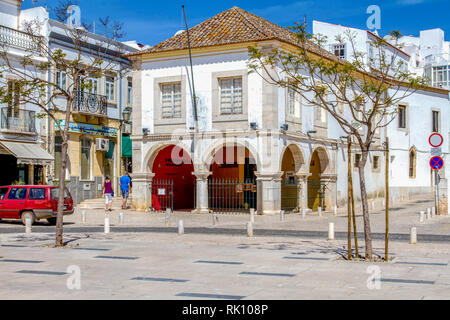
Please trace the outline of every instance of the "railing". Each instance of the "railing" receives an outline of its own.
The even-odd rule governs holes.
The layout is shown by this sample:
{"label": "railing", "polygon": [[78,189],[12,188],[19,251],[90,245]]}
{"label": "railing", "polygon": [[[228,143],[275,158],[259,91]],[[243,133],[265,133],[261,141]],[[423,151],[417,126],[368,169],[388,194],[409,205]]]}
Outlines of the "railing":
{"label": "railing", "polygon": [[173,195],[173,181],[169,179],[152,179],[152,210],[157,212],[164,211],[169,208],[173,211],[174,206],[173,203],[174,202]]}
{"label": "railing", "polygon": [[75,111],[97,115],[107,115],[107,98],[106,96],[94,94],[87,92],[78,91],[76,94],[74,104],[74,111]]}
{"label": "railing", "polygon": [[13,108],[2,108],[1,113],[1,129],[4,130],[19,131],[17,132],[36,133],[35,118],[35,111],[29,111],[21,109]]}
{"label": "railing", "polygon": [[256,209],[256,205],[257,191],[256,184],[254,179],[247,179],[243,180],[235,179],[220,179],[209,178],[208,185],[209,207],[212,210],[216,213],[225,214],[249,213],[250,208]]}
{"label": "railing", "polygon": [[40,52],[39,37],[33,36],[23,32],[4,26],[0,26],[0,43],[6,44],[10,46],[22,49],[33,52]]}

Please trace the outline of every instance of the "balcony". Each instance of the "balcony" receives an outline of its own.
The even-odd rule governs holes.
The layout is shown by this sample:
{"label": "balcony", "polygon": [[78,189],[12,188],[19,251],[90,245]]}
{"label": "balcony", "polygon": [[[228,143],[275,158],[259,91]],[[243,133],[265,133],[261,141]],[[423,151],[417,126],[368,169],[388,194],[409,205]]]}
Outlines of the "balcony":
{"label": "balcony", "polygon": [[0,43],[13,47],[27,51],[36,53],[40,53],[39,38],[30,35],[21,31],[16,30],[5,26],[0,26]]}
{"label": "balcony", "polygon": [[1,108],[1,131],[9,133],[15,133],[36,134],[35,117],[35,112],[16,108]]}
{"label": "balcony", "polygon": [[87,92],[78,91],[75,97],[74,106],[73,111],[89,115],[100,116],[107,116],[107,97],[102,95],[94,94]]}

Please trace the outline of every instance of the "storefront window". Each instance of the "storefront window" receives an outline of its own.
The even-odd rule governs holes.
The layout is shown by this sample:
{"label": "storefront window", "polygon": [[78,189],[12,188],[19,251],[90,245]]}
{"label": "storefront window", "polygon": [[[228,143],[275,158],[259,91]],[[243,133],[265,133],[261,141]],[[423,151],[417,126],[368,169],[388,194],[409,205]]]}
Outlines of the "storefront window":
{"label": "storefront window", "polygon": [[114,153],[115,145],[113,141],[110,141],[109,144],[109,151],[105,153],[104,164],[104,175],[107,176],[107,175],[110,176],[111,180],[113,180],[114,174]]}
{"label": "storefront window", "polygon": [[91,140],[86,138],[82,138],[81,141],[81,176],[80,175],[81,180],[90,180],[91,178]]}

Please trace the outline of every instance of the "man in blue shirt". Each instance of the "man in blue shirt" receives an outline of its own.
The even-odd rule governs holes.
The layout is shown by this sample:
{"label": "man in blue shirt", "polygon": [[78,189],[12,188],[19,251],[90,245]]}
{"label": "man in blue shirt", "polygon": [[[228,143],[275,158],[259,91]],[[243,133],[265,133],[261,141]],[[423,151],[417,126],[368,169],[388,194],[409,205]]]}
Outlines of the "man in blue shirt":
{"label": "man in blue shirt", "polygon": [[127,199],[128,199],[131,186],[131,179],[128,173],[128,172],[120,178],[120,186],[122,197],[122,209],[127,209]]}

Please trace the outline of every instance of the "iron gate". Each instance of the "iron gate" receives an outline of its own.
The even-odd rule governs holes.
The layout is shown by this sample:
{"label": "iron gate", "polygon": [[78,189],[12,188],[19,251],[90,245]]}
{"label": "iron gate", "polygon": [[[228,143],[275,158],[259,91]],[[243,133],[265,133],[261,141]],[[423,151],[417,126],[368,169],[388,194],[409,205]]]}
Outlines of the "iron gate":
{"label": "iron gate", "polygon": [[217,179],[209,178],[208,182],[208,186],[209,208],[216,213],[231,213],[229,214],[238,213],[249,213],[251,207],[252,208],[256,209],[257,187],[254,179],[247,179],[243,180],[235,179]]}
{"label": "iron gate", "polygon": [[292,211],[297,208],[298,196],[298,187],[297,183],[293,184],[292,183],[288,181],[283,181],[281,187],[281,209],[287,211],[287,212]]}
{"label": "iron gate", "polygon": [[169,207],[173,212],[173,181],[169,179],[152,179],[152,211],[164,211]]}
{"label": "iron gate", "polygon": [[324,202],[325,196],[324,198],[325,192],[325,183],[324,183],[319,180],[308,180],[308,207],[314,210],[317,210],[320,206],[324,211],[325,207],[325,200]]}

